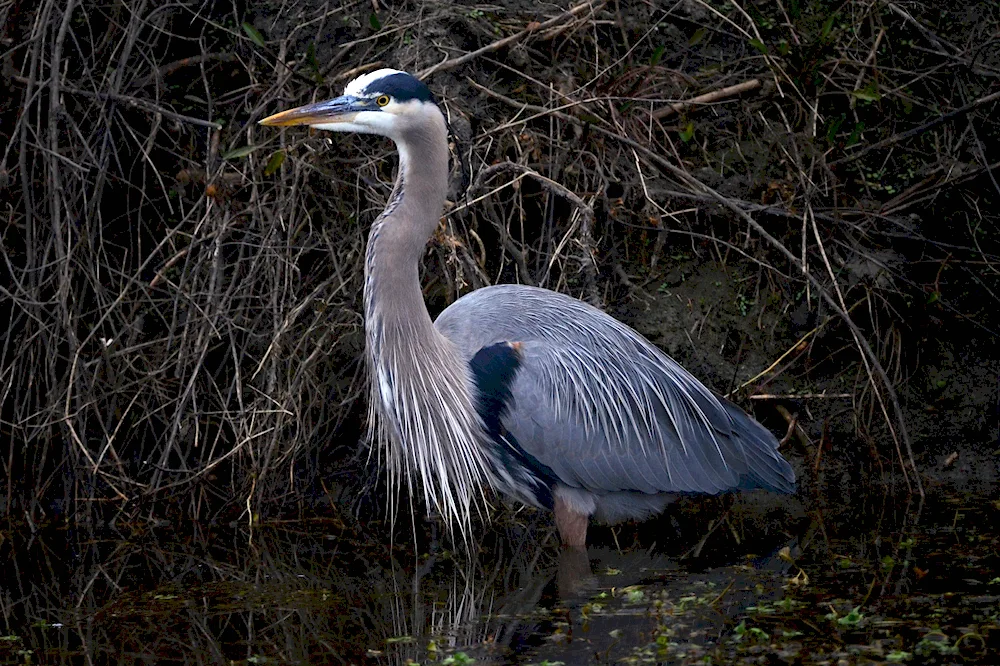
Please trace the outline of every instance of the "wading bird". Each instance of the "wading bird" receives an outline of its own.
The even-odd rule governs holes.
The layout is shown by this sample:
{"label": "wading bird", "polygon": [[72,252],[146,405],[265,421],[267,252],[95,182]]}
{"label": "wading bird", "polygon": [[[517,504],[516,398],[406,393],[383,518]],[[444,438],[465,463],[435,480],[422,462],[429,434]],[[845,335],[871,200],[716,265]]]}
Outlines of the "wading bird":
{"label": "wading bird", "polygon": [[383,68],[359,77],[347,85],[343,96],[278,113],[260,122],[272,126],[307,125],[321,130],[377,134],[394,140],[399,156],[398,175],[387,206],[370,228],[364,267],[364,309],[373,437],[384,454],[392,487],[418,479],[428,505],[436,508],[450,524],[467,536],[473,511],[484,508],[489,487],[529,505],[552,510],[564,546],[585,546],[589,517],[608,523],[651,517],[679,494],[710,494],[758,488],[787,493],[794,491],[794,472],[778,451],[775,437],[739,408],[715,394],[638,333],[603,312],[570,296],[527,285],[498,285],[476,290],[453,302],[433,322],[423,301],[418,269],[424,249],[443,213],[449,174],[447,123],[428,87],[408,73]]}

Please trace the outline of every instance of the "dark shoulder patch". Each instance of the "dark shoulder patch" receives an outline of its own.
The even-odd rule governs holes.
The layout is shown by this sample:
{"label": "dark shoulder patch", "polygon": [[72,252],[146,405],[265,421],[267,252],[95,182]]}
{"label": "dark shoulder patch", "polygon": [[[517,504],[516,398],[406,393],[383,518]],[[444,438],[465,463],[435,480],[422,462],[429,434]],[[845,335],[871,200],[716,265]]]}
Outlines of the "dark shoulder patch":
{"label": "dark shoulder patch", "polygon": [[481,348],[469,362],[479,393],[479,402],[477,406],[487,428],[493,433],[499,433],[502,427],[500,420],[509,407],[512,398],[511,387],[522,358],[516,343],[502,342]]}
{"label": "dark shoulder patch", "polygon": [[554,471],[526,452],[504,426],[502,419],[513,406],[512,385],[522,361],[521,344],[517,342],[501,342],[480,349],[470,361],[470,366],[478,391],[476,407],[486,429],[496,446],[495,451],[501,464],[505,466],[522,492],[531,492],[539,505],[551,509],[554,505],[551,489],[557,481]]}
{"label": "dark shoulder patch", "polygon": [[373,81],[364,90],[366,95],[387,94],[399,102],[403,102],[415,99],[424,102],[433,102],[434,98],[429,88],[423,83],[408,73],[395,73]]}

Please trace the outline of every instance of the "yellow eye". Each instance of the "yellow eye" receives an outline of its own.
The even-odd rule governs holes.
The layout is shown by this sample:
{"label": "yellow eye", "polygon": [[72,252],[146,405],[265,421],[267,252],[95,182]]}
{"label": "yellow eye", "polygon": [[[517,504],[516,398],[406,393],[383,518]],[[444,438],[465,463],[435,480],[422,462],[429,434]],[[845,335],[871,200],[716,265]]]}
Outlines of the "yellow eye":
{"label": "yellow eye", "polygon": [[383,107],[387,106],[390,102],[390,97],[384,94],[380,95],[376,98],[376,103],[379,107]]}

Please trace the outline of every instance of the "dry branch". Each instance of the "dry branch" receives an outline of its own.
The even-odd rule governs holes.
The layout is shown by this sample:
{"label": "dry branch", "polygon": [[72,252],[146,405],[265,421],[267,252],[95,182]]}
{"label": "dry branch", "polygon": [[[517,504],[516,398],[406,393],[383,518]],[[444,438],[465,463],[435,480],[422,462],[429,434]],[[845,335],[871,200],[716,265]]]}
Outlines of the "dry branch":
{"label": "dry branch", "polygon": [[416,74],[417,78],[424,79],[437,72],[452,69],[475,59],[482,55],[496,51],[508,45],[521,40],[530,35],[563,23],[571,19],[578,20],[581,14],[585,12],[591,15],[604,6],[604,1],[595,5],[589,0],[573,7],[564,13],[540,23],[532,22],[524,29],[513,35],[500,39],[472,52],[453,58],[444,60],[435,65],[425,69]]}
{"label": "dry branch", "polygon": [[[582,255],[579,261],[584,279],[584,292],[587,302],[599,308],[601,304],[597,288],[597,272],[595,263],[592,232],[594,221],[594,210],[574,193],[564,186],[524,166],[507,161],[492,165],[479,173],[474,187],[470,189],[470,193],[477,191],[496,173],[514,172],[524,176],[529,176],[540,183],[545,189],[572,202],[581,215],[580,232],[578,238]],[[549,261],[550,266],[557,259],[554,255]]]}
{"label": "dry branch", "polygon": [[[129,95],[106,92],[94,92],[70,86],[61,86],[59,92],[88,97],[100,100],[120,102],[128,106],[159,114],[176,121],[217,130],[222,128],[221,123],[206,120],[178,113],[165,108],[154,102]],[[29,79],[19,76],[14,76],[12,80],[25,85],[29,84]]]}
{"label": "dry branch", "polygon": [[690,108],[709,104],[742,94],[760,87],[762,82],[758,79],[754,79],[730,86],[675,103],[663,108],[655,110],[651,114],[653,118],[659,120],[674,114],[680,113]]}

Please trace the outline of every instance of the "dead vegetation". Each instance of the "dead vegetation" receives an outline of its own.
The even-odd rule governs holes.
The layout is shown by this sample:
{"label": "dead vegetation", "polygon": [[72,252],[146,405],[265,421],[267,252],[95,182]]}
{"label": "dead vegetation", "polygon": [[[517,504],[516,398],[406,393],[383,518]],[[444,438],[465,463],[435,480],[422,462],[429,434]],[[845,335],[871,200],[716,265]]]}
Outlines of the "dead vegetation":
{"label": "dead vegetation", "polygon": [[[421,73],[447,109],[456,138],[453,204],[426,258],[426,294],[434,309],[484,283],[514,281],[545,286],[603,304],[647,303],[675,265],[713,263],[752,281],[726,309],[742,316],[741,341],[769,358],[753,367],[737,363],[740,399],[753,389],[789,418],[789,430],[819,469],[833,413],[857,428],[877,461],[894,459],[914,491],[920,491],[922,449],[914,449],[907,427],[924,400],[921,390],[899,391],[937,348],[926,342],[958,334],[995,339],[998,279],[996,158],[1000,136],[1000,8],[972,1],[945,9],[928,2],[585,2],[581,3],[311,2],[232,4],[43,0],[38,3],[0,2],[4,84],[0,181],[5,217],[0,304],[7,325],[0,354],[0,429],[6,490],[0,513],[37,522],[53,517],[228,516],[245,520],[336,498],[337,476],[356,469],[365,397],[359,369],[361,262],[367,225],[385,202],[393,177],[392,149],[383,141],[258,128],[255,121],[276,110],[336,94],[352,76],[384,65]],[[996,358],[983,344],[983,364]]]}

